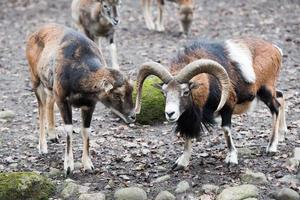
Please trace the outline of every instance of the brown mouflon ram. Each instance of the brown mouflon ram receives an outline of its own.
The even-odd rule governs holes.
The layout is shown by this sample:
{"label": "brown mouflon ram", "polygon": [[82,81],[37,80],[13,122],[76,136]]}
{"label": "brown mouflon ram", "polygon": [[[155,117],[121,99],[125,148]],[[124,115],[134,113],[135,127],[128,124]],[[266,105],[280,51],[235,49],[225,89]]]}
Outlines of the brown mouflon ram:
{"label": "brown mouflon ram", "polygon": [[72,133],[73,129],[72,120],[72,106],[81,108],[83,147],[82,162],[85,170],[92,170],[93,166],[89,154],[89,130],[94,109],[97,102],[101,102],[119,116],[127,123],[132,123],[135,119],[134,107],[132,101],[132,92],[133,88],[128,79],[118,70],[106,67],[100,53],[100,51],[95,43],[82,34],[71,29],[57,24],[49,24],[44,26],[37,31],[30,35],[27,42],[26,51],[33,89],[37,98],[39,114],[39,153],[48,153],[45,129],[46,122],[48,135],[52,142],[58,142],[58,136],[55,130],[53,106],[55,102],[57,104],[64,124],[64,131],[67,136],[64,164],[64,169],[67,174],[71,173],[74,168],[72,145]]}
{"label": "brown mouflon ram", "polygon": [[285,121],[284,100],[282,92],[276,90],[276,84],[281,66],[282,54],[281,50],[276,46],[263,40],[252,38],[244,38],[240,39],[233,39],[220,43],[213,43],[197,40],[186,46],[183,52],[179,53],[171,63],[169,70],[160,64],[155,62],[148,62],[143,64],[139,71],[137,81],[137,88],[138,92],[136,102],[136,113],[140,113],[142,85],[145,79],[150,75],[154,75],[160,78],[164,82],[158,86],[166,98],[165,115],[168,121],[177,122],[176,132],[179,132],[185,139],[184,153],[176,162],[173,168],[178,169],[187,167],[190,159],[192,147],[191,138],[199,138],[204,126],[212,125],[216,116],[220,115],[222,120],[222,126],[229,151],[225,160],[227,164],[237,164],[238,160],[237,151],[234,145],[231,134],[231,119],[233,114],[239,114],[244,113],[251,108],[253,104],[256,100],[260,100],[266,104],[270,110],[273,118],[272,125],[272,130],[269,143],[267,149],[267,153],[275,153],[277,150],[278,141],[284,141],[285,131],[287,130]]}
{"label": "brown mouflon ram", "polygon": [[117,69],[119,68],[117,56],[117,50],[116,48],[114,34],[116,26],[119,24],[119,10],[118,8],[120,4],[120,0],[73,0],[71,5],[72,15],[73,20],[75,24],[79,30],[87,35],[92,41],[98,42],[99,48],[101,48],[101,43],[99,38],[104,37],[109,41],[110,45],[109,47],[111,56],[112,63],[112,67]]}
{"label": "brown mouflon ram", "polygon": [[[156,24],[154,24],[151,12],[151,1],[154,1],[152,0],[142,0],[144,17],[146,25],[149,30],[153,30],[156,29],[156,30],[161,32],[165,30],[164,25],[163,19],[164,9],[165,0],[157,0],[158,8],[159,9],[158,14],[156,21]],[[181,27],[181,31],[185,34],[187,35],[190,29],[193,19],[194,9],[193,0],[166,0],[169,1],[174,2],[178,4],[179,6],[179,15]]]}

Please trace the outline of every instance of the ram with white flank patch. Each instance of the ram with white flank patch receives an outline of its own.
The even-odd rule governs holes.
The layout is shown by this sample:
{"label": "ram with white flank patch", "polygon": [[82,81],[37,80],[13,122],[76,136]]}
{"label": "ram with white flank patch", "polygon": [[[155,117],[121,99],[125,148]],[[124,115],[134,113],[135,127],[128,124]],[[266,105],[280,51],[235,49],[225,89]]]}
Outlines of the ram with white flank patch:
{"label": "ram with white flank patch", "polygon": [[84,35],[69,28],[56,24],[48,24],[31,34],[27,41],[26,52],[26,56],[28,61],[32,84],[38,102],[39,118],[39,153],[43,154],[48,152],[45,129],[45,124],[47,120],[47,131],[51,142],[58,142],[58,136],[55,132],[54,115],[53,107],[55,102],[59,109],[64,125],[64,130],[67,136],[64,164],[64,169],[67,174],[71,173],[74,168],[72,145],[72,106],[81,108],[82,125],[83,149],[82,159],[84,170],[91,170],[94,168],[89,155],[89,131],[93,112],[98,101],[101,102],[119,116],[127,123],[135,122],[135,114],[132,99],[132,94],[133,88],[126,76],[116,69],[108,68],[103,64],[104,60],[96,44]]}
{"label": "ram with white flank patch", "polygon": [[72,15],[73,20],[78,29],[87,35],[92,41],[98,42],[99,48],[101,48],[101,44],[100,37],[106,37],[110,44],[109,48],[111,56],[112,63],[112,67],[118,69],[119,67],[117,56],[117,48],[116,48],[114,35],[116,26],[119,24],[119,11],[118,7],[120,6],[121,0],[73,0],[71,5]]}
{"label": "ram with white flank patch", "polygon": [[[164,8],[165,0],[157,0],[158,8],[159,9],[157,18],[156,23],[157,24],[154,24],[151,11],[151,2],[154,0],[142,0],[144,17],[146,25],[149,30],[153,30],[155,29],[160,32],[164,31],[165,30],[164,25],[163,14],[164,16]],[[174,2],[178,4],[179,6],[179,15],[181,27],[181,31],[185,34],[188,34],[189,31],[193,20],[194,9],[193,0],[166,0],[169,1]]]}
{"label": "ram with white flank patch", "polygon": [[279,48],[272,44],[263,40],[252,38],[231,39],[221,43],[210,43],[197,40],[186,46],[183,52],[179,53],[175,59],[170,63],[170,71],[160,64],[155,62],[148,62],[143,64],[138,72],[137,85],[136,113],[139,113],[141,106],[141,95],[143,82],[150,75],[155,75],[161,79],[163,83],[156,86],[161,89],[166,99],[165,114],[168,121],[173,122],[177,122],[176,132],[179,132],[185,139],[184,153],[176,162],[174,166],[175,169],[183,168],[188,166],[191,154],[192,146],[191,139],[200,137],[203,127],[213,125],[215,116],[220,115],[222,119],[222,126],[229,151],[225,160],[227,164],[237,164],[238,160],[237,151],[232,140],[231,129],[231,119],[233,114],[238,114],[245,113],[251,106],[255,99],[263,101],[269,108],[273,117],[271,137],[267,149],[268,153],[273,153],[277,151],[278,141],[284,140],[284,134],[287,129],[285,121],[284,100],[282,92],[277,91],[275,87],[281,65],[282,54]]}

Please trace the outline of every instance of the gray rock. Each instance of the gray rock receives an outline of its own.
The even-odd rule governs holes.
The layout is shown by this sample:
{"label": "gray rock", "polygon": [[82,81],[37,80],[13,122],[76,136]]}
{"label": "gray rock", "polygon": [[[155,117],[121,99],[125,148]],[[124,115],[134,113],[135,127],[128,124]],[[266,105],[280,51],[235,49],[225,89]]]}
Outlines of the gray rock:
{"label": "gray rock", "polygon": [[65,182],[64,188],[62,192],[61,191],[61,196],[65,199],[72,197],[79,195],[77,194],[87,193],[89,189],[90,188],[86,186],[82,186],[77,184],[73,181],[69,179],[68,178]]}
{"label": "gray rock", "polygon": [[183,193],[187,191],[190,187],[189,183],[186,181],[182,181],[178,183],[176,188],[175,193]]}
{"label": "gray rock", "polygon": [[50,167],[49,173],[49,177],[56,177],[61,175],[64,173],[62,171],[56,168]]}
{"label": "gray rock", "polygon": [[164,175],[166,176],[162,176],[155,179],[152,183],[157,183],[164,182],[170,179],[171,178],[170,175]]}
{"label": "gray rock", "polygon": [[260,172],[252,172],[252,171],[247,169],[245,173],[241,176],[241,180],[243,183],[254,184],[264,184],[268,182],[266,178],[265,174],[264,174]]}
{"label": "gray rock", "polygon": [[289,188],[285,188],[281,189],[277,194],[275,194],[274,198],[277,200],[299,200],[300,198],[299,194],[295,191]]}
{"label": "gray rock", "polygon": [[146,192],[142,189],[137,187],[130,187],[128,188],[124,188],[120,189],[115,192],[114,197],[117,200],[147,200],[147,196]]}
{"label": "gray rock", "polygon": [[219,190],[219,186],[214,185],[210,184],[205,184],[203,185],[202,185],[201,189],[202,193],[206,193],[207,194],[211,193],[213,194],[217,194]]}
{"label": "gray rock", "polygon": [[175,200],[176,198],[173,194],[167,191],[161,191],[157,196],[155,199],[156,200]]}
{"label": "gray rock", "polygon": [[299,162],[300,160],[300,147],[296,147],[294,150],[294,158],[298,160]]}
{"label": "gray rock", "polygon": [[98,192],[100,193],[81,194],[79,197],[78,200],[105,200],[105,194]]}
{"label": "gray rock", "polygon": [[286,166],[293,169],[297,169],[299,167],[300,161],[300,160],[299,160],[295,158],[289,158],[286,162]]}
{"label": "gray rock", "polygon": [[15,117],[15,112],[11,110],[7,110],[5,111],[0,111],[0,119],[11,119]]}
{"label": "gray rock", "polygon": [[242,199],[245,200],[259,200],[256,198],[245,198],[247,199]]}
{"label": "gray rock", "polygon": [[258,197],[259,193],[258,188],[254,185],[247,184],[238,186],[232,187],[230,187],[225,189],[218,195],[217,200],[243,200],[249,198],[254,198]]}
{"label": "gray rock", "polygon": [[286,175],[278,180],[281,182],[291,184],[300,184],[300,179],[299,179],[294,175]]}

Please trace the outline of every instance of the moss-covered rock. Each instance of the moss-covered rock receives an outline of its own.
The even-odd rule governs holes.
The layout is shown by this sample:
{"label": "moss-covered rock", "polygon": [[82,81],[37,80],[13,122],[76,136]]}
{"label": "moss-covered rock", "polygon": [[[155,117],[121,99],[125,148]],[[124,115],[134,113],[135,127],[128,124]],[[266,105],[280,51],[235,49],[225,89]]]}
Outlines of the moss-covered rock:
{"label": "moss-covered rock", "polygon": [[[164,121],[165,119],[164,112],[165,102],[163,94],[157,88],[153,87],[153,83],[158,83],[162,82],[156,77],[152,76],[145,80],[143,87],[142,96],[142,102],[141,111],[139,115],[137,115],[137,122],[143,124],[151,124],[160,123]],[[136,87],[133,93],[134,100],[136,97]]]}
{"label": "moss-covered rock", "polygon": [[0,200],[21,199],[25,199],[36,200],[47,199],[53,194],[55,190],[55,186],[50,182],[50,180],[43,176],[37,174],[33,172],[12,172],[8,173],[0,173]]}

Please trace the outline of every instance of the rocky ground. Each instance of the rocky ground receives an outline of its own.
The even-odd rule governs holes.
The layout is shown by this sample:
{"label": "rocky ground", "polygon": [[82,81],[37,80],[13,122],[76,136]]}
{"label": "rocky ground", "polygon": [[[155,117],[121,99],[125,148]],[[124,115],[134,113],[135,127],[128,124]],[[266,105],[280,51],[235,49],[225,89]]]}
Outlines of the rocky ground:
{"label": "rocky ground", "polygon": [[[122,10],[122,21],[117,32],[117,42],[121,69],[135,78],[136,70],[141,63],[150,60],[160,61],[165,64],[180,47],[188,40],[198,36],[202,38],[219,40],[235,36],[252,35],[271,40],[284,50],[283,66],[277,87],[285,93],[287,102],[286,106],[288,129],[286,140],[280,144],[278,153],[273,156],[266,156],[265,151],[271,128],[271,117],[267,107],[260,103],[255,112],[234,117],[233,124],[233,136],[239,151],[239,166],[228,168],[224,163],[226,148],[222,133],[218,128],[203,136],[201,142],[194,142],[194,149],[189,169],[182,171],[168,171],[183,149],[183,140],[171,134],[172,124],[160,124],[153,126],[136,125],[129,127],[117,119],[109,111],[99,104],[93,117],[91,140],[91,151],[93,163],[96,169],[92,175],[81,171],[80,163],[82,140],[77,128],[74,135],[74,150],[76,162],[76,169],[73,176],[66,180],[62,173],[63,167],[63,153],[65,141],[62,136],[60,144],[49,144],[49,155],[39,156],[36,147],[38,143],[37,123],[37,103],[30,87],[28,68],[24,53],[26,36],[42,24],[48,22],[55,22],[71,26],[70,0],[11,0],[0,2],[0,110],[5,112],[0,112],[0,172],[25,171],[34,171],[50,177],[57,187],[54,199],[62,198],[77,199],[79,193],[90,193],[81,195],[79,199],[87,199],[94,195],[100,200],[105,193],[106,199],[122,198],[118,195],[140,195],[135,199],[155,199],[159,193],[159,199],[197,199],[216,199],[232,199],[231,195],[238,199],[253,197],[257,199],[288,199],[283,196],[287,193],[295,199],[300,191],[300,176],[297,172],[300,156],[293,153],[300,144],[300,95],[299,91],[300,53],[300,4],[299,0],[274,1],[258,0],[241,1],[237,0],[218,1],[196,0],[195,21],[190,35],[187,39],[178,34],[179,27],[175,17],[171,17],[176,9],[174,4],[167,3],[166,33],[149,32],[144,26],[139,0],[123,1]],[[74,127],[80,127],[78,110],[75,110]],[[61,132],[61,119],[57,112],[57,130]],[[125,191],[117,189],[136,186]],[[107,48],[103,54],[109,57]]]}

